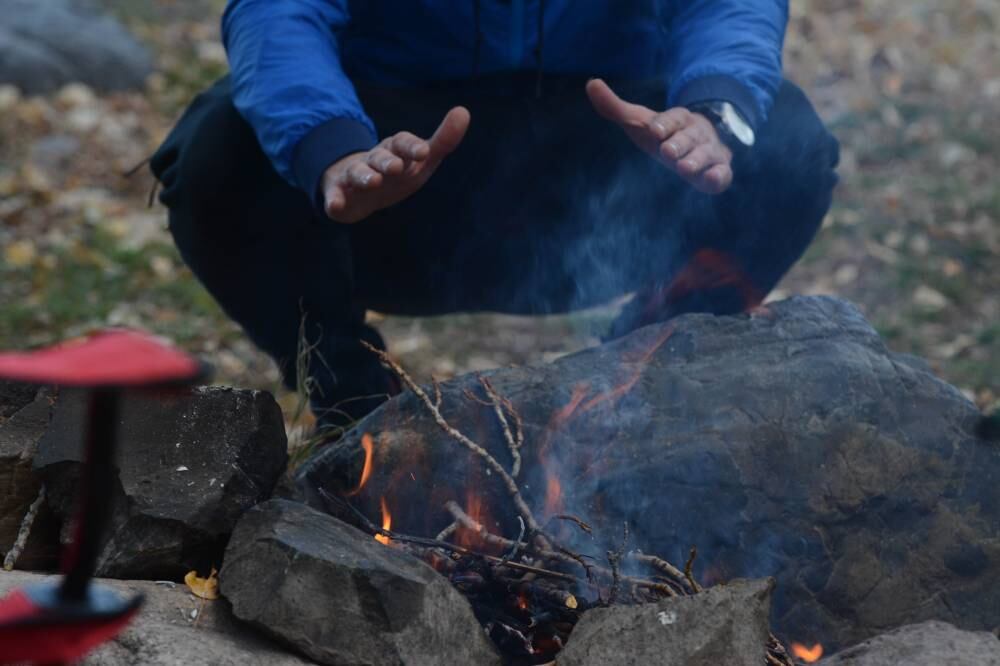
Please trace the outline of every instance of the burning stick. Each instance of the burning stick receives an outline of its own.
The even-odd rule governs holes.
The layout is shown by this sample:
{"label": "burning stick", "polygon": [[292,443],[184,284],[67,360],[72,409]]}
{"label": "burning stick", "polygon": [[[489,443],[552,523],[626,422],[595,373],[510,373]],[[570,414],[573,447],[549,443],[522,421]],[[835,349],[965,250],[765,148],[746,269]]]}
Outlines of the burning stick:
{"label": "burning stick", "polygon": [[449,501],[444,504],[446,510],[452,515],[458,525],[474,533],[485,543],[494,545],[504,550],[513,550],[527,547],[528,544],[517,541],[513,541],[493,534],[488,531],[485,526],[475,520],[463,511],[455,501]]}
{"label": "burning stick", "polygon": [[455,440],[484,460],[487,467],[498,475],[504,484],[518,511],[533,535],[543,534],[540,526],[521,494],[514,479],[490,453],[449,424],[427,394],[388,354],[364,341],[361,341],[362,346],[377,356],[384,365],[395,373],[404,383],[421,401],[431,413],[439,427]]}

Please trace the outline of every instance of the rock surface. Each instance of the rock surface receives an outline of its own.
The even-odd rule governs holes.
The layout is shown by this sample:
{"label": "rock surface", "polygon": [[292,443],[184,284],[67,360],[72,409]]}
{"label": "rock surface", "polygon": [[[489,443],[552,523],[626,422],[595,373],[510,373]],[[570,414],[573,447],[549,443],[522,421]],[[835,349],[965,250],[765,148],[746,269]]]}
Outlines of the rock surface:
{"label": "rock surface", "polygon": [[635,664],[655,664],[661,666],[758,666],[766,662],[770,603],[773,579],[752,581],[736,581],[728,585],[713,587],[695,596],[672,598],[653,604],[599,608],[585,612],[575,628],[566,647],[557,657],[557,666],[627,666]]}
{"label": "rock surface", "polygon": [[[123,402],[119,440],[119,481],[111,534],[98,560],[99,575],[117,578],[154,579],[178,579],[191,569],[205,570],[220,563],[225,544],[239,517],[250,507],[268,498],[287,462],[287,444],[281,410],[269,393],[212,387],[174,395],[130,395]],[[73,516],[85,402],[78,392],[62,391],[50,427],[40,442],[35,464],[45,479],[51,505],[64,521]]]}
{"label": "rock surface", "polygon": [[152,69],[152,56],[118,21],[95,10],[92,4],[78,0],[0,0],[0,13],[4,17],[0,29],[0,84],[13,84],[29,95],[51,92],[70,82],[80,82],[100,90],[115,90],[141,88]]}
{"label": "rock surface", "polygon": [[906,626],[843,651],[818,663],[822,666],[940,666],[1000,666],[1000,639],[992,633],[962,631],[951,625],[940,621],[930,621],[920,624]]}
{"label": "rock surface", "polygon": [[499,664],[499,660],[465,599],[441,576],[430,567],[407,554],[381,544],[347,524],[295,502],[272,500],[247,512],[231,538],[220,577],[222,594],[232,602],[234,614],[323,664],[334,666],[372,666],[452,664]]}
{"label": "rock surface", "polygon": [[[588,520],[609,541],[593,549],[600,559],[625,519],[633,526],[634,546],[682,564],[692,543],[700,549],[694,572],[707,583],[743,577],[777,577],[772,621],[780,636],[806,642],[820,638],[831,651],[905,624],[940,618],[971,630],[1000,625],[1000,450],[972,434],[979,412],[958,390],[934,377],[921,364],[893,355],[855,307],[836,298],[792,298],[751,316],[723,317],[692,315],[640,330],[621,340],[542,365],[489,372],[494,387],[510,399],[525,422],[523,492],[540,515],[563,510]],[[320,507],[315,488],[342,491],[356,486],[364,458],[359,442],[364,432],[374,437],[374,473],[354,503],[375,518],[384,496],[397,530],[431,536],[451,521],[441,506],[449,499],[464,505],[469,492],[480,495],[508,538],[518,533],[502,485],[443,433],[409,391],[381,407],[335,445],[320,451],[296,471],[297,496]],[[443,385],[444,417],[510,464],[493,409],[468,398],[467,391],[484,398],[476,376],[463,376]]]}
{"label": "rock surface", "polygon": [[[81,662],[81,666],[175,666],[191,664],[209,664],[217,666],[297,666],[312,663],[290,653],[238,622],[225,600],[207,601],[194,597],[182,584],[169,586],[142,581],[122,581],[100,580],[100,584],[112,587],[127,595],[142,593],[146,598],[144,606],[129,628],[115,640],[100,647]],[[0,572],[0,598],[13,588],[44,581],[52,577],[16,572],[8,573]]]}
{"label": "rock surface", "polygon": [[[51,408],[50,398],[47,392],[31,386],[0,383],[0,498],[0,563],[16,540],[23,519],[29,508],[39,495],[42,480],[31,467],[38,443],[48,424]],[[58,522],[44,503],[37,514],[24,549],[16,563],[17,568],[32,569],[49,569],[57,566],[59,550]]]}

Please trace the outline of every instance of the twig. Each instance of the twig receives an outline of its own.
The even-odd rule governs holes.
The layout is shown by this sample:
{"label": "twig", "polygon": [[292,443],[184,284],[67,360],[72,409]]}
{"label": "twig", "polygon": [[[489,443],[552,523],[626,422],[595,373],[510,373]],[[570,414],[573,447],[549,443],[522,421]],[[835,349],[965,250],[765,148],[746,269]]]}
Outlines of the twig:
{"label": "twig", "polygon": [[583,531],[592,537],[594,536],[593,530],[590,525],[579,518],[575,516],[567,514],[560,514],[552,517],[552,518],[566,521],[574,523]]}
{"label": "twig", "polygon": [[685,574],[670,563],[660,558],[635,551],[629,553],[628,557],[657,570],[678,581],[683,582],[689,582]]}
{"label": "twig", "polygon": [[501,425],[505,440],[512,457],[512,462],[510,474],[512,478],[517,478],[520,472],[522,462],[519,449],[524,440],[521,434],[520,441],[517,440],[511,430],[505,411],[506,409],[514,413],[512,404],[502,398],[496,391],[486,376],[479,375],[479,380],[489,398],[497,418]]}
{"label": "twig", "polygon": [[532,534],[541,534],[541,529],[532,512],[523,498],[514,480],[497,460],[485,449],[449,424],[424,390],[385,352],[362,340],[361,345],[379,358],[382,363],[392,370],[429,410],[438,426],[459,443],[484,460],[487,467],[498,475],[505,486],[518,512],[525,521]]}
{"label": "twig", "polygon": [[446,509],[460,526],[474,533],[486,543],[492,544],[504,549],[509,549],[515,552],[520,549],[528,546],[528,544],[520,541],[525,531],[522,528],[521,535],[517,541],[512,541],[503,537],[492,534],[487,528],[467,514],[453,501],[449,501],[444,504]]}
{"label": "twig", "polygon": [[434,391],[435,398],[434,403],[435,408],[440,409],[441,404],[443,399],[441,387],[440,383],[437,378],[432,376],[431,379]]}
{"label": "twig", "polygon": [[621,577],[620,565],[624,555],[629,536],[628,522],[623,523],[623,538],[620,547],[614,551],[607,551],[607,557],[611,567],[612,577],[612,582],[607,603],[609,605],[614,604],[620,591]]}
{"label": "twig", "polygon": [[46,490],[44,485],[42,485],[36,498],[29,507],[23,519],[14,543],[4,559],[3,568],[6,571],[11,571],[25,548],[34,522],[41,507],[44,502],[46,494]]}
{"label": "twig", "polygon": [[697,593],[702,591],[702,587],[695,579],[692,572],[694,562],[697,556],[697,546],[692,546],[689,553],[689,556],[685,564],[684,574],[693,591]]}
{"label": "twig", "polygon": [[525,535],[526,526],[522,518],[518,516],[519,528],[519,533],[511,548],[503,557],[501,564],[503,564],[513,559],[518,553],[520,549],[522,541]]}
{"label": "twig", "polygon": [[438,533],[435,540],[441,541],[445,541],[451,537],[459,527],[459,525],[457,521],[450,524]]}

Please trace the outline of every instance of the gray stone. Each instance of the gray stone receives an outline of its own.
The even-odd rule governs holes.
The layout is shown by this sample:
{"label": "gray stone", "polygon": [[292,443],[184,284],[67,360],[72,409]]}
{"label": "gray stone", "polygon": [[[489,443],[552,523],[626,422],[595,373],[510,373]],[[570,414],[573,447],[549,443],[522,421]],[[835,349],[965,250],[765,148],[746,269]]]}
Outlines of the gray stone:
{"label": "gray stone", "polygon": [[[41,479],[31,467],[37,445],[49,422],[51,405],[49,393],[36,387],[14,387],[0,385],[0,413],[6,413],[6,417],[0,416],[0,489],[4,489],[0,497],[0,563],[15,542],[23,519],[29,508],[38,496],[41,488]],[[16,567],[26,569],[51,569],[57,565],[59,552],[59,524],[47,505],[43,504],[36,516],[23,551],[17,560]]]}
{"label": "gray stone", "polygon": [[22,408],[31,403],[35,398],[39,387],[21,383],[0,380],[0,424]]}
{"label": "gray stone", "polygon": [[650,604],[599,608],[585,612],[573,631],[565,649],[557,657],[557,666],[629,666],[635,664],[654,664],[662,666],[759,666],[767,661],[768,619],[773,579],[750,581],[739,581],[714,587],[694,596],[673,598]]}
{"label": "gray stone", "polygon": [[399,550],[379,544],[368,535],[332,517],[295,502],[272,500],[247,512],[232,536],[220,576],[222,594],[231,601],[235,615],[319,662],[333,666],[371,666],[459,664],[499,664],[499,660],[464,597],[430,566]]}
{"label": "gray stone", "polygon": [[[117,578],[153,579],[182,577],[187,571],[218,565],[230,534],[243,511],[268,498],[287,462],[287,442],[280,408],[268,392],[209,387],[178,394],[128,394],[123,403],[119,431],[118,480],[112,530],[98,560],[99,575]],[[85,400],[79,392],[62,391],[49,429],[40,441],[34,464],[44,477],[51,505],[64,521],[74,514]]]}
{"label": "gray stone", "polygon": [[[144,594],[145,602],[138,615],[126,630],[114,640],[96,649],[81,662],[81,666],[177,666],[191,664],[209,664],[217,666],[298,666],[311,663],[287,651],[239,622],[233,616],[229,605],[223,600],[206,601],[195,597],[182,585],[165,585],[142,581],[124,581],[98,580],[99,584],[115,588],[125,595]],[[0,573],[0,597],[14,588],[54,579],[49,576],[16,572]]]}
{"label": "gray stone", "polygon": [[152,59],[149,53],[117,20],[94,10],[91,3],[68,0],[0,0],[0,15],[4,16],[0,30],[0,83],[13,84],[29,95],[51,92],[70,82],[80,82],[100,90],[116,90],[141,88],[152,69]]}
{"label": "gray stone", "polygon": [[942,666],[1000,666],[1000,642],[996,635],[986,632],[967,632],[941,621],[930,621],[919,624],[906,626],[843,651],[819,662],[821,666]]}
{"label": "gray stone", "polygon": [[[686,315],[669,323],[647,327],[617,341],[542,365],[487,372],[497,390],[510,399],[526,423],[521,489],[543,519],[549,472],[562,483],[562,509],[588,520],[608,542],[590,550],[601,559],[626,519],[633,530],[632,546],[682,564],[692,544],[700,549],[694,571],[704,582],[773,576],[778,580],[771,619],[779,635],[803,642],[819,638],[831,651],[905,624],[940,618],[967,629],[991,629],[1000,621],[1000,448],[975,436],[979,412],[960,392],[913,363],[900,363],[857,309],[843,300],[820,297],[790,299],[751,316]],[[505,536],[516,535],[518,528],[502,485],[444,434],[409,391],[384,404],[336,444],[319,451],[296,471],[294,496],[322,508],[318,487],[337,493],[356,486],[364,456],[359,441],[364,432],[374,436],[374,474],[352,502],[375,520],[383,497],[393,516],[393,529],[431,537],[451,521],[442,504],[451,499],[464,506],[469,492],[477,493]],[[491,408],[468,399],[467,391],[484,396],[476,376],[463,376],[443,384],[443,415],[509,465],[511,460]]]}

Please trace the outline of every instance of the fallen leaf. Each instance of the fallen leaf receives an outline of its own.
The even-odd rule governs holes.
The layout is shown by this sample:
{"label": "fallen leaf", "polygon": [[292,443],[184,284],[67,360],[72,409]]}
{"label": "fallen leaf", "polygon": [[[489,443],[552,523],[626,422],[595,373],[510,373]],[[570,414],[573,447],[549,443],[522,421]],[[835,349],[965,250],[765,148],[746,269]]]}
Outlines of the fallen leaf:
{"label": "fallen leaf", "polygon": [[213,600],[219,598],[218,587],[217,569],[212,568],[210,575],[206,578],[202,578],[197,575],[197,571],[192,570],[186,574],[184,581],[193,594],[198,597],[209,600]]}
{"label": "fallen leaf", "polygon": [[10,243],[4,250],[4,259],[6,263],[15,268],[25,268],[31,265],[34,261],[37,254],[35,246],[31,241],[26,239]]}

